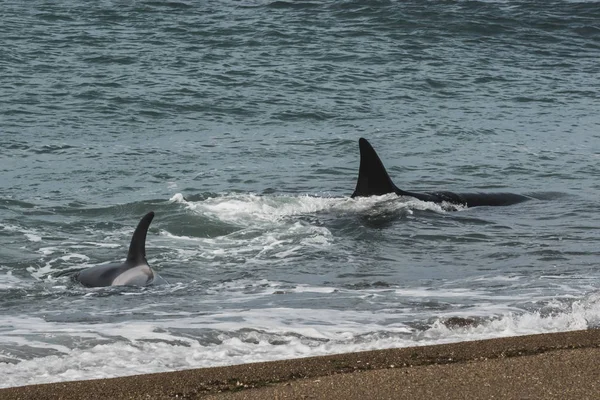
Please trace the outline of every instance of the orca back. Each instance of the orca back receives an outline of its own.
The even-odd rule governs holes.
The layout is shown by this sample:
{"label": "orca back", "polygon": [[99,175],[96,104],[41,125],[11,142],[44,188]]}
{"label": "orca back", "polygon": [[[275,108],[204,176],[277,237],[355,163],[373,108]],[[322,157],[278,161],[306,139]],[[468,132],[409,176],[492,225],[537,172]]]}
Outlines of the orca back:
{"label": "orca back", "polygon": [[384,195],[390,193],[394,193],[400,196],[410,196],[422,201],[438,203],[447,203],[469,207],[482,206],[502,206],[516,204],[530,199],[530,197],[512,193],[458,193],[442,191],[422,193],[405,191],[398,188],[392,181],[378,155],[368,141],[363,138],[359,138],[360,160],[359,174],[355,191],[351,197],[363,197]]}
{"label": "orca back", "polygon": [[73,278],[78,281],[83,285],[89,287],[118,286],[122,285],[141,286],[145,286],[151,284],[165,283],[165,280],[153,271],[147,262],[145,252],[145,243],[149,226],[154,216],[154,212],[148,212],[139,222],[132,236],[128,252],[127,259],[122,263],[114,263],[94,266],[78,272]]}

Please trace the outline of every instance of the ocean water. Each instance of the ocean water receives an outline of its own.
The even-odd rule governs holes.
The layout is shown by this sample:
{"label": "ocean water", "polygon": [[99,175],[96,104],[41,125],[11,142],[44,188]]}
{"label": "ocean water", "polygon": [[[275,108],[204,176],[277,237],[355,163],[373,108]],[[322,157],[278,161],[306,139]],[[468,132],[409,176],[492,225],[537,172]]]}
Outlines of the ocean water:
{"label": "ocean water", "polygon": [[[394,347],[399,347],[598,327],[600,319],[600,2],[555,0],[420,1],[79,1],[5,0],[0,13],[0,387],[107,377]],[[358,137],[370,139],[397,186],[406,190],[507,191],[533,196],[533,200],[512,206],[446,210],[438,205],[394,196],[350,200],[358,176]],[[157,212],[146,241],[148,261],[170,284],[156,287],[83,288],[70,275],[88,266],[124,259],[135,224],[149,210]]]}

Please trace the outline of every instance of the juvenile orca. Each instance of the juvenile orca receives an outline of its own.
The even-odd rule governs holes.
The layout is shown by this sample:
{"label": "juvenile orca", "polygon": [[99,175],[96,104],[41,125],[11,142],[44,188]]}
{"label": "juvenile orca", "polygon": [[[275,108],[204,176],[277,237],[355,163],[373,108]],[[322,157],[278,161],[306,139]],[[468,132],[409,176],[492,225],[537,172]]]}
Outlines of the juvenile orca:
{"label": "juvenile orca", "polygon": [[142,218],[133,234],[128,253],[127,258],[123,263],[116,263],[94,266],[78,272],[73,278],[86,287],[97,287],[126,285],[133,286],[143,286],[154,284],[166,283],[166,281],[150,268],[145,255],[145,244],[148,228],[154,216],[154,212],[150,212]]}
{"label": "juvenile orca", "polygon": [[519,203],[531,199],[530,197],[512,193],[457,193],[444,191],[427,193],[420,193],[405,191],[398,188],[392,181],[379,157],[369,142],[363,138],[359,138],[360,160],[359,174],[355,191],[350,197],[364,197],[394,193],[400,196],[409,196],[424,201],[438,203],[447,203],[469,207],[482,206],[504,206]]}

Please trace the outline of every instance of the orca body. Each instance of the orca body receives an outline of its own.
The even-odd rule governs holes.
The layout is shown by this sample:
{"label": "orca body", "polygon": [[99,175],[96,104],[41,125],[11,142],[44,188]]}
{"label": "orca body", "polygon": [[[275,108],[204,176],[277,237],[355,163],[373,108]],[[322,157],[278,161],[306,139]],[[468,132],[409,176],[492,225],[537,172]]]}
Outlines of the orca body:
{"label": "orca body", "polygon": [[148,228],[154,216],[154,212],[150,212],[142,218],[133,234],[128,253],[127,258],[123,263],[114,263],[94,266],[78,272],[73,278],[86,287],[125,286],[145,286],[153,284],[159,284],[167,282],[155,272],[152,269],[148,264],[145,254],[145,245]]}
{"label": "orca body", "polygon": [[368,141],[363,138],[359,138],[360,160],[359,174],[355,191],[351,197],[364,197],[394,193],[400,196],[409,196],[424,201],[438,203],[446,203],[468,207],[485,206],[503,206],[515,204],[531,199],[530,197],[512,193],[457,193],[445,191],[425,193],[410,192],[402,190],[393,183],[378,155]]}

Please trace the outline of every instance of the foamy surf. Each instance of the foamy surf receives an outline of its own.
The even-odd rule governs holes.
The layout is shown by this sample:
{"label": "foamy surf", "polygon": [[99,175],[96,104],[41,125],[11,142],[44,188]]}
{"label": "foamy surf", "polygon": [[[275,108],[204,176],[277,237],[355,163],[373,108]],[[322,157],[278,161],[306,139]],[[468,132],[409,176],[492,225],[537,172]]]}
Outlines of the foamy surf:
{"label": "foamy surf", "polygon": [[[395,318],[393,314],[367,312],[276,308],[251,310],[150,322],[129,321],[125,323],[91,325],[50,323],[38,318],[0,318],[0,335],[3,344],[0,353],[0,373],[3,377],[0,387],[7,387],[41,383],[102,378],[216,366],[314,356],[368,350],[427,345],[529,334],[556,332],[589,328],[591,321],[600,321],[600,296],[594,294],[570,304],[561,304],[563,310],[552,313],[531,312],[509,313],[476,320],[465,318],[467,323],[458,327],[448,324],[449,316],[437,318],[426,328],[421,330],[402,323],[389,323]],[[60,345],[51,341],[31,338],[27,333],[33,330],[58,339],[62,337],[77,338],[80,345]],[[16,346],[31,346],[40,354],[47,352],[51,355],[21,358],[10,350]]]}
{"label": "foamy surf", "polygon": [[[199,214],[219,219],[225,222],[244,224],[266,222],[273,223],[289,217],[326,212],[353,213],[369,212],[394,211],[405,210],[408,214],[415,210],[428,210],[443,213],[447,207],[435,203],[422,201],[412,198],[399,197],[394,194],[366,197],[353,199],[349,197],[321,197],[304,195],[300,196],[282,196],[247,194],[230,194],[209,198],[199,201],[188,201],[180,192],[170,198],[170,202],[182,204],[188,209]],[[462,209],[458,205],[455,209]]]}

